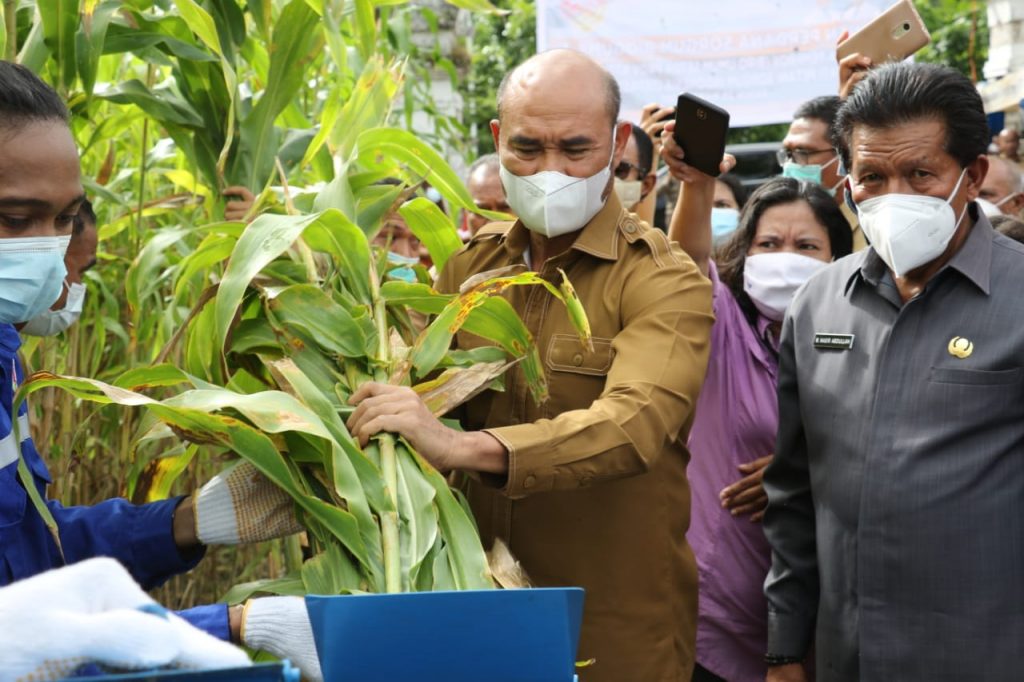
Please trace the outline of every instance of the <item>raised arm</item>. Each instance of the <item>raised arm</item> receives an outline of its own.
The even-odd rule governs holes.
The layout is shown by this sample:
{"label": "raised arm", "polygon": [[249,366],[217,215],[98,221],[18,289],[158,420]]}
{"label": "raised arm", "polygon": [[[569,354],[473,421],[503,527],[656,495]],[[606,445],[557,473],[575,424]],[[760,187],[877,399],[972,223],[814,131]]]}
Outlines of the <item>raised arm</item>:
{"label": "raised arm", "polygon": [[[683,151],[673,138],[674,120],[666,124],[662,136],[662,156],[672,176],[680,182],[680,192],[669,226],[669,238],[679,244],[694,261],[704,276],[709,274],[709,262],[712,245],[711,215],[714,199],[715,179],[699,171],[685,163]],[[719,167],[722,172],[727,172],[736,164],[733,156],[726,154]]]}

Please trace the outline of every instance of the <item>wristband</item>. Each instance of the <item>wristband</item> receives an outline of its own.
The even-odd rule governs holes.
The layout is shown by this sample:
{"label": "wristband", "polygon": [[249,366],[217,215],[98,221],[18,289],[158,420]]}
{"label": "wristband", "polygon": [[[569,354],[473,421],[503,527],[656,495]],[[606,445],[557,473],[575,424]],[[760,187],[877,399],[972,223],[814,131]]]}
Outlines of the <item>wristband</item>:
{"label": "wristband", "polygon": [[802,657],[788,656],[784,655],[766,654],[764,657],[764,661],[768,667],[774,667],[793,664],[799,664],[803,662]]}

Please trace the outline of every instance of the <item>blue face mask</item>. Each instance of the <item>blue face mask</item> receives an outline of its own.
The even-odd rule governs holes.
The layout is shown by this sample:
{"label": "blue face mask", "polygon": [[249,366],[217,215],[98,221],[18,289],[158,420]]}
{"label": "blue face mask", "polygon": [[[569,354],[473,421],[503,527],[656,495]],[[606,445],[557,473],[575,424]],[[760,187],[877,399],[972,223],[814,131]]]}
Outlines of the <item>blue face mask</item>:
{"label": "blue face mask", "polygon": [[[825,164],[809,164],[801,165],[789,160],[783,165],[782,176],[793,178],[797,180],[814,184],[822,185],[822,176],[823,170],[839,160],[838,154],[832,160]],[[838,186],[824,189],[834,196],[836,190]]]}
{"label": "blue face mask", "polygon": [[390,251],[388,253],[388,263],[399,266],[388,271],[388,275],[393,278],[411,283],[415,283],[419,280],[413,267],[419,264],[419,259],[415,257],[409,257]]}
{"label": "blue face mask", "polygon": [[713,207],[711,215],[712,235],[714,242],[722,239],[734,232],[738,225],[739,213],[737,209],[722,207]]}
{"label": "blue face mask", "polygon": [[50,308],[60,295],[66,274],[64,257],[70,237],[0,238],[0,323],[10,324],[28,321]]}

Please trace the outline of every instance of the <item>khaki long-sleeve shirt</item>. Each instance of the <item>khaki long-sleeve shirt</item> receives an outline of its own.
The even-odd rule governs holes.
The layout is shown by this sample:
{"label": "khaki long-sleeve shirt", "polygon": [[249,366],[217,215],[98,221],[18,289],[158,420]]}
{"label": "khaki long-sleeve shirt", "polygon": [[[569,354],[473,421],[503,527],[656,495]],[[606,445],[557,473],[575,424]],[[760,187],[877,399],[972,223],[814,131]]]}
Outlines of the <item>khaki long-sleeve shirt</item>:
{"label": "khaki long-sleeve shirt", "polygon": [[[508,373],[505,392],[487,391],[469,402],[460,414],[466,430],[485,429],[505,445],[509,453],[508,478],[466,478],[467,495],[486,544],[502,537],[538,586],[583,586],[587,593],[579,659],[597,658],[596,666],[581,671],[582,682],[688,682],[692,670],[696,615],[696,569],[685,535],[689,524],[689,490],[685,474],[689,454],[685,446],[697,396],[705,374],[712,320],[710,283],[678,246],[625,211],[613,193],[605,207],[587,224],[570,250],[545,262],[540,274],[557,284],[561,267],[575,286],[593,327],[593,351],[582,346],[561,304],[542,287],[512,287],[506,295],[537,341],[549,382],[550,399],[542,405],[534,404],[519,368]],[[523,262],[530,235],[521,223],[498,223],[486,227],[445,266],[438,289],[454,293],[467,276]],[[460,349],[487,343],[463,331],[455,340]]]}

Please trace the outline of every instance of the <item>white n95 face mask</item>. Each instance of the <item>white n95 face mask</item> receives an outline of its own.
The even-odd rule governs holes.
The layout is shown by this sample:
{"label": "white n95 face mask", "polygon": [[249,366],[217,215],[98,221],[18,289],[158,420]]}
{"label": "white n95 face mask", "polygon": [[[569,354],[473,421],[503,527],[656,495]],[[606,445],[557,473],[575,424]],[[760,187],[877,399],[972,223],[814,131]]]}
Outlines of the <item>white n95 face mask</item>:
{"label": "white n95 face mask", "polygon": [[827,262],[790,252],[779,252],[758,254],[746,257],[744,267],[744,290],[762,315],[772,321],[781,321],[797,289],[813,275],[828,265]]}
{"label": "white n95 face mask", "polygon": [[896,277],[900,277],[940,256],[946,249],[967,210],[966,204],[958,219],[949,203],[959,190],[966,171],[964,168],[950,195],[945,199],[924,195],[888,194],[874,197],[856,205],[860,224],[872,247]]}
{"label": "white n95 face mask", "polygon": [[614,181],[614,189],[624,207],[628,210],[641,201],[642,195],[642,180],[623,180],[617,177]]}
{"label": "white n95 face mask", "polygon": [[615,133],[613,133],[609,162],[596,174],[586,178],[577,178],[555,171],[544,171],[528,176],[516,176],[500,164],[500,177],[506,192],[508,205],[528,229],[546,237],[551,238],[574,232],[584,227],[604,206],[606,199],[602,196],[611,174],[611,161],[614,157],[615,145]]}
{"label": "white n95 face mask", "polygon": [[21,330],[22,334],[41,337],[54,336],[65,331],[79,320],[83,308],[86,291],[85,285],[80,283],[69,283],[65,282],[68,292],[64,307],[60,310],[46,310],[27,322]]}

